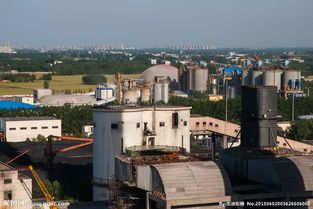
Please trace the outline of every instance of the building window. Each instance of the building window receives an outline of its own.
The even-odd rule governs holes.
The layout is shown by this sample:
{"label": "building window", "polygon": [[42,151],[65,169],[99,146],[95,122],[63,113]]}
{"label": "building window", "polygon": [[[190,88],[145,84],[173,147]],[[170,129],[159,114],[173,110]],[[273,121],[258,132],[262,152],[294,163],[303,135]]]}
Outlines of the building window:
{"label": "building window", "polygon": [[40,128],[44,129],[48,129],[48,127],[47,126],[43,126]]}
{"label": "building window", "polygon": [[4,179],[4,184],[11,184],[12,183],[12,179]]}
{"label": "building window", "polygon": [[36,127],[31,127],[32,130],[33,128],[33,130],[38,128]]}
{"label": "building window", "polygon": [[203,122],[203,125],[206,125],[206,122]]}
{"label": "building window", "polygon": [[20,127],[20,130],[26,130],[28,128],[24,127]]}
{"label": "building window", "polygon": [[216,124],[215,123],[215,127],[218,127],[220,125]]}
{"label": "building window", "polygon": [[9,128],[9,130],[16,130],[16,128]]}
{"label": "building window", "polygon": [[139,128],[140,128],[140,123],[136,123],[136,127]]}
{"label": "building window", "polygon": [[199,126],[200,123],[198,122],[196,122],[196,126]]}
{"label": "building window", "polygon": [[165,125],[165,122],[160,122],[159,126],[162,127],[166,126]]}
{"label": "building window", "polygon": [[187,121],[184,121],[184,126],[187,126]]}
{"label": "building window", "polygon": [[178,128],[178,113],[176,112],[174,113],[172,113],[172,128]]}
{"label": "building window", "polygon": [[117,129],[118,128],[118,124],[112,123],[111,125],[111,129]]}
{"label": "building window", "polygon": [[59,127],[57,126],[52,126],[53,129],[57,129]]}
{"label": "building window", "polygon": [[12,191],[4,191],[4,200],[12,200]]}
{"label": "building window", "polygon": [[211,126],[213,126],[213,123],[211,122],[208,124]]}

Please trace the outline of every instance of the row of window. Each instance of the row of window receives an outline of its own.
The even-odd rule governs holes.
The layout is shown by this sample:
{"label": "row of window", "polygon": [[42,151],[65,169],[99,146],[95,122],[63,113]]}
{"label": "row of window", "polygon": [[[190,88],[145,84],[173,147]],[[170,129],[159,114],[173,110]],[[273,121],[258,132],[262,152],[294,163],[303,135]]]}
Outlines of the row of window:
{"label": "row of window", "polygon": [[[200,122],[196,122],[196,126],[199,126],[200,124]],[[202,122],[202,125],[206,125],[207,123],[206,122]],[[213,126],[213,123],[211,122],[208,123],[210,124],[208,125]],[[218,124],[215,124],[215,127],[218,127]]]}
{"label": "row of window", "polygon": [[[111,129],[117,129],[118,128],[118,124],[114,123],[111,124]],[[160,127],[164,127],[165,126],[165,122],[160,122],[159,125]],[[136,128],[140,128],[140,123],[136,123]],[[184,126],[187,126],[187,121],[185,121],[183,122]],[[174,126],[173,124],[173,128],[178,128],[178,124],[176,127],[176,125]]]}
{"label": "row of window", "polygon": [[[19,130],[27,130],[27,127],[20,127]],[[48,129],[48,126],[42,126],[41,129]],[[34,130],[38,129],[38,127],[32,127],[29,129]],[[52,129],[56,129],[60,127],[57,126],[52,126]],[[17,128],[9,128],[9,130],[17,130]]]}

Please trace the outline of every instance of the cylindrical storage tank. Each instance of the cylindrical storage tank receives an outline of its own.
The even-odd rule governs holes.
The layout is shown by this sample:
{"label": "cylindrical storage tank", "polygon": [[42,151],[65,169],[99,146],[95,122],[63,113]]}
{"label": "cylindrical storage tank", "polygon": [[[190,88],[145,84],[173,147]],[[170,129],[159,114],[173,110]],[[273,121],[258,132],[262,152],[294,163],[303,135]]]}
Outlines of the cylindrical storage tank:
{"label": "cylindrical storage tank", "polygon": [[269,71],[264,71],[263,76],[263,85],[266,86],[276,86],[278,93],[281,89],[281,77],[282,71],[276,70],[267,70]]}
{"label": "cylindrical storage tank", "polygon": [[263,71],[257,70],[250,70],[251,78],[250,76],[251,81],[250,79],[250,84],[253,86],[258,86],[263,85]]}
{"label": "cylindrical storage tank", "polygon": [[296,82],[298,79],[299,91],[301,88],[301,73],[300,71],[290,70],[285,70],[283,74],[283,82],[282,86],[287,88],[288,89],[296,89]]}
{"label": "cylindrical storage tank", "polygon": [[239,90],[238,87],[232,86],[228,86],[228,91],[227,89],[228,97],[228,98],[232,98],[231,99],[235,98],[239,96],[239,92],[238,94]]}
{"label": "cylindrical storage tank", "polygon": [[141,89],[141,102],[149,102],[150,100],[150,89],[149,87],[145,87]]}
{"label": "cylindrical storage tank", "polygon": [[126,104],[133,104],[137,103],[138,95],[138,91],[136,90],[125,90],[123,94],[123,103]]}
{"label": "cylindrical storage tank", "polygon": [[277,86],[263,86],[251,87],[243,86],[241,90],[241,111],[242,109],[241,118],[241,145],[245,147],[263,148],[276,146],[277,132]]}
{"label": "cylindrical storage tank", "polygon": [[154,102],[157,102],[162,100],[162,83],[155,83],[153,89],[153,98]]}
{"label": "cylindrical storage tank", "polygon": [[211,85],[210,85],[212,90],[211,90],[210,94],[211,93],[215,95],[217,94],[217,81],[218,83],[217,78],[213,78],[212,81]]}
{"label": "cylindrical storage tank", "polygon": [[241,85],[244,86],[250,86],[251,84],[250,80],[251,81],[249,72],[247,68],[244,68],[242,72]]}
{"label": "cylindrical storage tank", "polygon": [[208,69],[206,68],[196,68],[194,71],[194,78],[193,89],[191,90],[196,91],[203,92],[207,90],[208,78]]}
{"label": "cylindrical storage tank", "polygon": [[168,103],[169,97],[169,83],[167,82],[163,82],[162,85],[162,100],[164,103]]}

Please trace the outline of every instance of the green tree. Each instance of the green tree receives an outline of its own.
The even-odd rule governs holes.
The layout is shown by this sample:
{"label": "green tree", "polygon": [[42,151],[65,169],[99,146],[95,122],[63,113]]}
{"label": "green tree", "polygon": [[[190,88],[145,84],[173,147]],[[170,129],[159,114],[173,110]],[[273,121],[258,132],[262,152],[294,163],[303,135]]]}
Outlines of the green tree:
{"label": "green tree", "polygon": [[101,83],[105,83],[107,82],[107,78],[105,76],[98,74],[92,74],[90,75],[86,75],[82,77],[82,82],[85,84],[91,85],[95,85]]}
{"label": "green tree", "polygon": [[43,83],[43,87],[44,89],[48,89],[49,87],[49,81],[45,80]]}

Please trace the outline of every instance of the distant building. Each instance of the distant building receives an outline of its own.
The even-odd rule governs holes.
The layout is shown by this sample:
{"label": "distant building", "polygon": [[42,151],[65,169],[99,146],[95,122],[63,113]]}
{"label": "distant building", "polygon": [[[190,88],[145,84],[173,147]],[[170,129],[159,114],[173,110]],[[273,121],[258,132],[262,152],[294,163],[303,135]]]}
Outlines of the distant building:
{"label": "distant building", "polygon": [[47,96],[52,95],[52,90],[50,89],[37,89],[33,90],[33,96],[35,100],[37,100],[44,96]]}
{"label": "distant building", "polygon": [[50,135],[61,136],[61,119],[57,119],[53,117],[4,117],[0,119],[0,132],[2,132],[2,138],[0,141],[14,142],[18,142],[25,141],[28,139],[36,138],[39,134],[47,137]]}
{"label": "distant building", "polygon": [[209,94],[208,96],[208,100],[211,101],[218,101],[223,100],[224,96],[223,95],[219,95]]}
{"label": "distant building", "polygon": [[34,104],[34,98],[31,96],[15,96],[14,99],[16,101],[32,105]]}
{"label": "distant building", "polygon": [[10,54],[15,53],[15,52],[12,46],[11,46],[7,44],[5,45],[0,45],[0,53],[5,53]]}
{"label": "distant building", "polygon": [[82,128],[82,135],[85,137],[90,137],[93,133],[93,126],[91,125],[84,125]]}
{"label": "distant building", "polygon": [[[24,209],[32,209],[32,183],[32,179],[20,173],[13,168],[1,162],[0,163],[0,200],[1,208]],[[15,206],[19,204],[21,206]]]}
{"label": "distant building", "polygon": [[157,64],[157,60],[155,59],[151,59],[151,65],[156,65]]}

